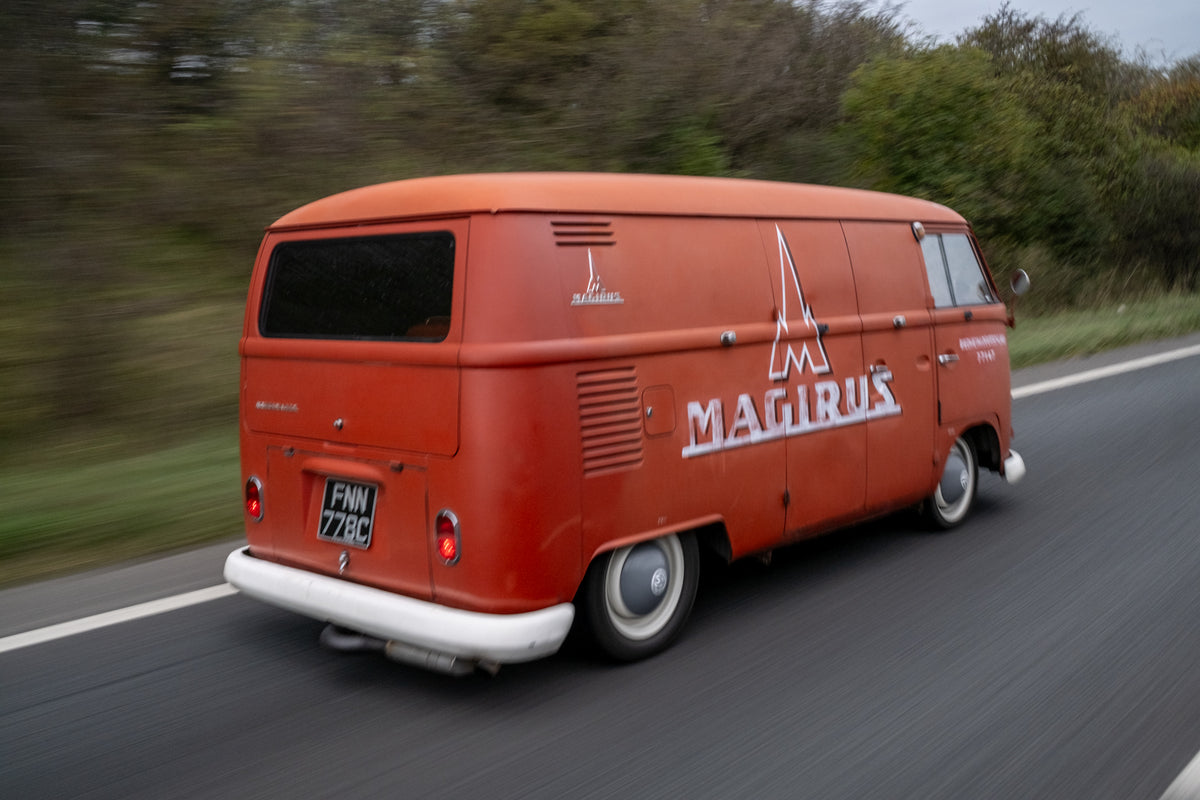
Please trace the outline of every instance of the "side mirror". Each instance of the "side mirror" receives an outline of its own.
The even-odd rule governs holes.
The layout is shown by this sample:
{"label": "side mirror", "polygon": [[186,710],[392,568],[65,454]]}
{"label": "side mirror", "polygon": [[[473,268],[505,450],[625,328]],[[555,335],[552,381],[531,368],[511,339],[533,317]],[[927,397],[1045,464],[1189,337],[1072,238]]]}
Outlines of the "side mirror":
{"label": "side mirror", "polygon": [[1010,281],[1010,288],[1013,295],[1011,308],[1008,314],[1007,323],[1008,327],[1015,328],[1015,311],[1017,298],[1022,295],[1028,292],[1030,287],[1030,280],[1028,274],[1022,269],[1018,269],[1012,275]]}
{"label": "side mirror", "polygon": [[1017,296],[1021,296],[1027,293],[1030,288],[1030,279],[1027,273],[1023,269],[1019,269],[1011,275],[1010,286],[1013,295]]}

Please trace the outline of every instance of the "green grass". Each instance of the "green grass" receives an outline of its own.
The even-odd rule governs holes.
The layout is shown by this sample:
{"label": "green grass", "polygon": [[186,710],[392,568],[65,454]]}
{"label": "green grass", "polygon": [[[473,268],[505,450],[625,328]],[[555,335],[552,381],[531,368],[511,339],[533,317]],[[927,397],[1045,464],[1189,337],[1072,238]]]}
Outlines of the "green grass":
{"label": "green grass", "polygon": [[[159,434],[81,427],[10,442],[0,468],[0,586],[132,559],[240,535],[242,526],[236,423],[232,416],[172,444],[163,444]],[[1114,308],[1025,317],[1017,309],[1018,324],[1009,337],[1012,362],[1017,367],[1200,331],[1200,296],[1167,295]],[[229,368],[229,353],[196,355],[214,370]]]}
{"label": "green grass", "polygon": [[1030,318],[1023,318],[1018,304],[1016,326],[1009,334],[1011,364],[1016,368],[1077,356],[1092,354],[1135,343],[1174,337],[1200,330],[1200,295],[1170,294],[1108,308],[1066,311]]}
{"label": "green grass", "polygon": [[57,454],[38,464],[8,464],[0,475],[5,490],[0,494],[0,585],[39,578],[239,535],[242,522],[236,426],[227,430],[200,436],[190,441],[131,455],[72,460]]}

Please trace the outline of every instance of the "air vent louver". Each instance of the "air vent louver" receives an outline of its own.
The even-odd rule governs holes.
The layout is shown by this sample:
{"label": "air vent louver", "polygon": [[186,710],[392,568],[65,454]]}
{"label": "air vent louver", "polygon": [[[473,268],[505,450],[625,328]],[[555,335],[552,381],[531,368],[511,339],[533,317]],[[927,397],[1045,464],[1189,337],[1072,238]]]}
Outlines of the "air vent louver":
{"label": "air vent louver", "polygon": [[636,372],[633,367],[580,373],[578,379],[582,441],[583,469],[585,477],[612,471],[633,469],[641,466],[643,455],[643,432]]}

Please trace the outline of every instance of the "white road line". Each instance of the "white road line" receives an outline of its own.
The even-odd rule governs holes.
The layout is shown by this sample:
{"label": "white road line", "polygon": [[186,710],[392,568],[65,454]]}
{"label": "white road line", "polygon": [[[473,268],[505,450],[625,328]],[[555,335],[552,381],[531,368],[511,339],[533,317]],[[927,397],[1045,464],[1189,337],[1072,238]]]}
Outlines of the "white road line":
{"label": "white road line", "polygon": [[[0,638],[0,653],[6,652],[129,621],[163,613],[225,597],[238,592],[235,588],[227,583],[202,589],[9,636]],[[1016,388],[1011,392],[1014,400],[1165,363],[1183,358],[1200,355],[1200,344],[1055,379]],[[1200,755],[1184,775],[1192,774],[1190,786],[1200,794]]]}
{"label": "white road line", "polygon": [[135,605],[5,637],[0,639],[0,653],[6,652],[78,634],[207,602],[234,594],[238,591],[228,583],[214,586]]}
{"label": "white road line", "polygon": [[1197,800],[1200,796],[1200,754],[1197,755],[1169,787],[1159,800]]}
{"label": "white road line", "polygon": [[1013,389],[1012,394],[1013,399],[1018,399],[1109,377],[1193,356],[1200,355],[1200,345],[1196,345],[1095,369],[1056,379],[1041,382]]}

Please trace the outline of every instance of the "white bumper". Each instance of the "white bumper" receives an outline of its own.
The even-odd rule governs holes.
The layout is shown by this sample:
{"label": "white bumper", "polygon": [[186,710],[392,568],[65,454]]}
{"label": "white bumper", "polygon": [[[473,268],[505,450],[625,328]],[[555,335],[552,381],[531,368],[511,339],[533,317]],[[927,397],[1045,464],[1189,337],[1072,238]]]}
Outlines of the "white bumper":
{"label": "white bumper", "polygon": [[1026,472],[1025,464],[1021,456],[1014,450],[1010,450],[1009,456],[1005,459],[1004,466],[1004,478],[1010,484],[1016,484],[1025,476]]}
{"label": "white bumper", "polygon": [[493,614],[465,611],[254,558],[247,548],[238,548],[227,557],[223,575],[228,582],[250,597],[308,616],[387,640],[464,660],[501,664],[527,661],[551,655],[559,649],[573,623],[574,606],[567,602],[525,614]]}

